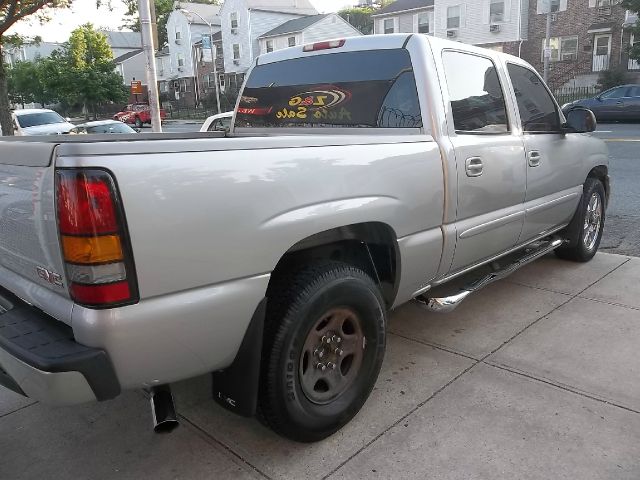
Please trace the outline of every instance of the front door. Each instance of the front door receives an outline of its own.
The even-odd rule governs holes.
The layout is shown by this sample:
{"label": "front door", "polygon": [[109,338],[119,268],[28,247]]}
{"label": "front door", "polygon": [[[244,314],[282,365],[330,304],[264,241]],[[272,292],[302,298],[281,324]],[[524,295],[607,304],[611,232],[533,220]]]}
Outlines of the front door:
{"label": "front door", "polygon": [[609,34],[599,35],[595,35],[594,39],[593,62],[592,71],[597,72],[607,70],[609,69],[611,50],[611,35]]}
{"label": "front door", "polygon": [[546,234],[569,223],[577,207],[582,191],[582,183],[575,173],[581,169],[581,135],[561,133],[560,117],[557,105],[537,73],[525,66],[508,63],[507,68],[516,97],[527,158],[527,177],[526,196],[524,205],[525,215],[524,226],[519,241],[521,243]]}
{"label": "front door", "polygon": [[446,50],[443,54],[443,62],[447,85],[446,95],[450,109],[448,113],[449,135],[455,154],[457,173],[457,211],[456,222],[457,238],[451,271],[457,271],[516,246],[523,224],[524,216],[523,206],[526,184],[526,172],[523,140],[512,132],[505,105],[504,91],[492,58],[474,54]]}

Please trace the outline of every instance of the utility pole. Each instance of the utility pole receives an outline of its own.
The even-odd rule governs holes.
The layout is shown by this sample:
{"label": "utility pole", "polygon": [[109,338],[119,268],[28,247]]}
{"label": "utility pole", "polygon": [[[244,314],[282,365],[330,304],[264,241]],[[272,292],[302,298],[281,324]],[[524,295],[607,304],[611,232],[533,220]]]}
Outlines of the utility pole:
{"label": "utility pole", "polygon": [[[216,94],[217,108],[218,115],[221,113],[220,95],[220,91],[218,79],[217,68],[217,48],[214,44],[213,36],[214,36],[213,28],[213,24],[209,22],[201,15],[195,12],[185,9],[179,10],[186,15],[194,15],[200,18],[204,23],[208,25],[210,33],[210,44],[213,63],[213,69],[215,90]],[[194,64],[194,70],[197,70],[195,66]]]}
{"label": "utility pole", "polygon": [[545,5],[547,10],[546,25],[546,29],[545,46],[543,58],[543,78],[546,84],[548,80],[549,70],[549,63],[551,55],[550,43],[551,33],[551,0],[546,0]]}
{"label": "utility pole", "polygon": [[138,7],[140,18],[142,40],[146,63],[146,77],[148,88],[148,94],[152,126],[153,133],[161,133],[162,131],[158,90],[154,43],[153,36],[153,27],[151,17],[151,0],[138,0]]}

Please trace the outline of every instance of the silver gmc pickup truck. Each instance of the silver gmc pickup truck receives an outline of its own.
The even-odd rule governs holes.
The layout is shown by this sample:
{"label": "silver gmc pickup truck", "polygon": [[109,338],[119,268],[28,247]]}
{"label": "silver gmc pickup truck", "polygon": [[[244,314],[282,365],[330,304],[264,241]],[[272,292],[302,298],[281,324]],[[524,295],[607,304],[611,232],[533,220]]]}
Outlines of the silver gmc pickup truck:
{"label": "silver gmc pickup truck", "polygon": [[421,35],[386,35],[336,40],[281,50],[256,58],[235,110],[232,131],[179,135],[40,137],[0,141],[0,385],[54,406],[112,399],[126,389],[148,390],[158,431],[176,426],[170,383],[211,372],[214,400],[236,413],[257,416],[281,435],[300,441],[315,441],[335,433],[359,411],[373,388],[384,357],[388,311],[412,299],[431,311],[448,312],[474,291],[553,250],[561,258],[585,263],[595,255],[601,239],[609,190],[607,150],[603,142],[587,134],[596,127],[592,112],[578,107],[564,115],[540,77],[525,61],[508,55]]}

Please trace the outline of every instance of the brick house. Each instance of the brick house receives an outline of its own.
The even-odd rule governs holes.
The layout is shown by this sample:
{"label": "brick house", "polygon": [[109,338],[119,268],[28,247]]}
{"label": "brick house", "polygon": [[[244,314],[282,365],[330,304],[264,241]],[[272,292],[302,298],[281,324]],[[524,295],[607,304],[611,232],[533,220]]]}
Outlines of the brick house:
{"label": "brick house", "polygon": [[[601,71],[609,69],[621,69],[627,71],[632,81],[640,81],[640,71],[638,62],[629,61],[627,49],[635,40],[629,28],[635,23],[636,18],[628,12],[614,0],[550,0],[552,12],[551,37],[551,54],[548,83],[555,89],[562,87],[592,87],[596,85]],[[543,57],[546,26],[546,15],[543,11],[543,0],[531,0],[529,7],[528,41],[522,47],[522,57],[542,73],[543,67]]]}

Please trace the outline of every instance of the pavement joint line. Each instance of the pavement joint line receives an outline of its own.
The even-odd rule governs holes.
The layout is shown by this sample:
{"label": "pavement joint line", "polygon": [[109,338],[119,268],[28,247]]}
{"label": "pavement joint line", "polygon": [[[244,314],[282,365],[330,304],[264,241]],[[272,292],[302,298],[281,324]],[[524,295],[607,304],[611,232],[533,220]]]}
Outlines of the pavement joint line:
{"label": "pavement joint line", "polygon": [[639,307],[632,306],[624,304],[612,302],[580,295],[578,298],[595,302],[612,306],[615,306],[633,310],[640,311]]}
{"label": "pavement joint line", "polygon": [[621,142],[629,142],[633,143],[636,142],[640,142],[640,139],[634,139],[616,138],[603,138],[602,140],[606,142],[612,142],[610,143]]}
{"label": "pavement joint line", "polygon": [[570,385],[560,383],[553,380],[539,377],[534,375],[514,368],[507,365],[482,361],[483,364],[491,367],[509,372],[513,374],[555,387],[561,390],[602,403],[625,410],[632,413],[640,414],[640,411],[634,409],[611,401],[594,394],[580,390]]}
{"label": "pavement joint line", "polygon": [[469,366],[430,395],[428,398],[421,402],[404,415],[381,432],[342,462],[321,479],[323,480],[327,480],[341,468],[387,433],[389,431],[398,425],[434,398],[440,393],[467,373],[476,366],[482,362],[479,359]]}
{"label": "pavement joint line", "polygon": [[[546,314],[541,316],[523,328],[495,349],[484,356],[479,360],[471,359],[475,362],[437,390],[425,400],[421,402],[398,420],[385,429],[353,454],[341,463],[325,476],[321,480],[326,480],[354,458],[374,443],[380,438],[434,398],[452,384],[462,377],[479,364],[495,366],[490,363],[486,362],[487,359],[528,329],[553,313],[576,298],[582,293],[630,261],[631,257],[626,260],[575,294],[571,295],[563,294],[569,298]],[[595,398],[592,399],[616,406],[616,404]],[[618,407],[634,412],[633,410],[623,406]],[[542,380],[532,377],[534,379],[543,382]],[[417,343],[425,343],[416,340]],[[433,345],[428,345],[437,348]],[[398,334],[393,334],[399,336]]]}
{"label": "pavement joint line", "polygon": [[40,402],[35,401],[33,402],[22,406],[16,409],[6,413],[0,415],[0,419],[1,419],[8,416],[13,414],[30,407],[39,403]]}
{"label": "pavement joint line", "polygon": [[513,280],[509,280],[508,277],[502,280],[511,284],[534,289],[551,293],[559,294],[560,295],[569,296],[574,295],[566,292],[562,292],[544,287],[529,285]]}
{"label": "pavement joint line", "polygon": [[264,478],[270,480],[274,479],[255,466],[232,449],[232,448],[216,438],[204,429],[191,420],[183,414],[178,414],[178,417],[185,421],[189,425],[210,440],[215,444],[222,448],[236,458],[249,467],[254,471]]}
{"label": "pavement joint line", "polygon": [[421,339],[408,337],[402,334],[395,332],[390,331],[389,334],[396,336],[400,338],[420,344],[424,346],[428,346],[438,350],[444,351],[476,362],[480,361],[481,359],[468,354],[437,343],[432,343]]}

